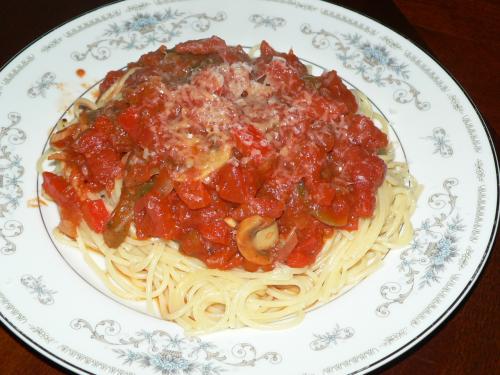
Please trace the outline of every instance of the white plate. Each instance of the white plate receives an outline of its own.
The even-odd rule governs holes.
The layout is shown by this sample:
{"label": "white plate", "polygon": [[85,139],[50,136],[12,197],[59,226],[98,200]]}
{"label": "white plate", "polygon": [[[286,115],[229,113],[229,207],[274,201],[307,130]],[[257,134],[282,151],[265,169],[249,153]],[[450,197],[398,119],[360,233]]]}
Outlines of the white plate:
{"label": "white plate", "polygon": [[[498,213],[498,166],[491,140],[481,117],[462,89],[434,60],[404,38],[376,22],[351,11],[319,1],[289,0],[231,1],[227,0],[193,1],[150,0],[124,2],[106,6],[59,27],[27,48],[0,71],[0,320],[26,343],[57,363],[78,373],[140,374],[218,374],[224,371],[237,374],[272,373],[306,375],[368,372],[397,357],[423,339],[445,319],[468,293],[487,259],[497,227]],[[413,219],[417,235],[409,247],[389,253],[382,268],[342,297],[308,314],[301,325],[284,331],[233,330],[216,333],[199,338],[186,337],[178,326],[140,313],[112,299],[91,285],[93,275],[79,264],[78,254],[56,248],[46,229],[58,223],[54,206],[42,212],[27,206],[27,201],[37,195],[36,161],[42,152],[49,130],[75,98],[103,77],[108,70],[120,68],[162,43],[172,46],[179,42],[218,34],[230,44],[254,45],[265,39],[278,50],[293,48],[296,54],[318,67],[333,68],[352,85],[362,90],[389,119],[402,145],[413,174],[425,187]],[[85,69],[83,78],[76,74],[77,69]]]}

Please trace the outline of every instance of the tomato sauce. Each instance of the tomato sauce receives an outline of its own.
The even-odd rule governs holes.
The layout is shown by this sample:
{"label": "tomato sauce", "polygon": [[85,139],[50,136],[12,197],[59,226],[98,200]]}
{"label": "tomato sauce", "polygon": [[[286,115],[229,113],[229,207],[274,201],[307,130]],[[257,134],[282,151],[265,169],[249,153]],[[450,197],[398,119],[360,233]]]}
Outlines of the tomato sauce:
{"label": "tomato sauce", "polygon": [[[294,54],[278,52],[262,41],[259,58],[250,58],[241,47],[229,47],[222,39],[212,38],[182,43],[170,50],[163,46],[128,65],[127,70],[134,69],[125,82],[120,95],[100,108],[82,113],[77,123],[54,135],[50,143],[57,152],[50,157],[65,163],[62,177],[45,171],[43,187],[60,207],[62,231],[73,238],[82,219],[95,231],[102,233],[108,246],[117,247],[126,237],[132,224],[138,239],[156,237],[178,241],[183,254],[201,259],[210,268],[227,269],[242,267],[250,271],[272,269],[278,262],[294,267],[304,267],[313,263],[328,237],[338,229],[356,230],[359,219],[372,217],[375,207],[375,195],[385,176],[386,165],[376,154],[388,145],[387,138],[370,119],[357,113],[357,101],[334,70],[314,77]],[[243,243],[259,233],[255,230],[244,233],[246,220],[257,215],[271,228],[267,234],[268,248],[254,250],[260,261],[250,256]],[[120,200],[112,212],[107,211],[103,202],[87,197],[112,192],[118,179],[123,181]],[[125,71],[110,71],[100,86],[101,94],[123,76]]]}

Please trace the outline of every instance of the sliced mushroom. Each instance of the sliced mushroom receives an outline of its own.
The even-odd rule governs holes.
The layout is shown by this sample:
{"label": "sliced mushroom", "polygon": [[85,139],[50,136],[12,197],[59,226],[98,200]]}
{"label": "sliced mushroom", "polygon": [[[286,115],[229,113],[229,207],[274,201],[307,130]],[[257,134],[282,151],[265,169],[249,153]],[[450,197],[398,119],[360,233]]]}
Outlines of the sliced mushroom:
{"label": "sliced mushroom", "polygon": [[254,264],[263,265],[267,265],[272,263],[272,257],[265,251],[271,249],[278,242],[279,236],[279,232],[277,224],[273,219],[256,215],[244,219],[239,225],[236,234],[237,245],[243,257]]}
{"label": "sliced mushroom", "polygon": [[277,223],[273,221],[273,223],[263,229],[258,231],[255,235],[253,241],[254,246],[257,251],[263,251],[267,250],[271,248],[276,244],[279,239],[279,232],[278,228]]}

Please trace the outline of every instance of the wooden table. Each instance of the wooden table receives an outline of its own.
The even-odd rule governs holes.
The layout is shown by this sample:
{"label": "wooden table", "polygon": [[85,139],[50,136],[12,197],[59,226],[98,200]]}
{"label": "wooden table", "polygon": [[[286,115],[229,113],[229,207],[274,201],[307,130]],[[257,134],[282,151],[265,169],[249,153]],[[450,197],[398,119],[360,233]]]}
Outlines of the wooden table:
{"label": "wooden table", "polygon": [[[500,113],[499,109],[500,77],[498,71],[500,67],[500,4],[496,1],[474,0],[393,0],[344,0],[336,2],[361,12],[378,20],[420,44],[439,60],[462,85],[478,106],[488,124],[497,148],[500,144]],[[500,317],[498,289],[500,245],[497,241],[480,279],[469,296],[444,324],[415,348],[376,373],[388,374],[493,374],[499,367]],[[16,0],[2,3],[0,21],[0,32],[2,43],[0,50],[0,66],[32,40],[65,21],[105,3],[97,0],[74,0],[70,1],[54,0],[47,2]],[[58,374],[67,372],[30,349],[4,328],[0,328],[0,346],[2,358],[0,365],[0,374]]]}

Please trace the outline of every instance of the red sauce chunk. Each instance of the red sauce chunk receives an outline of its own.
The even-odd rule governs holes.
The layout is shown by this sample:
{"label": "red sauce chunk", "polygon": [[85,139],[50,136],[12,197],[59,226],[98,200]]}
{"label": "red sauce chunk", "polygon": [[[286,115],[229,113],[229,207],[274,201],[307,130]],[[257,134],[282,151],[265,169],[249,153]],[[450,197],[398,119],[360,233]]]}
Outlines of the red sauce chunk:
{"label": "red sauce chunk", "polygon": [[[118,247],[133,226],[138,239],[159,238],[177,241],[185,255],[201,259],[209,268],[228,269],[241,267],[249,271],[270,270],[279,262],[295,268],[312,264],[328,238],[338,229],[357,230],[359,218],[370,218],[374,213],[377,190],[385,178],[386,164],[376,155],[388,145],[388,139],[369,118],[357,113],[357,102],[334,70],[314,77],[294,54],[277,52],[266,42],[261,43],[259,58],[250,58],[241,47],[228,46],[220,37],[184,42],[169,50],[163,46],[153,52],[146,54],[123,70],[109,72],[100,86],[101,94],[127,74],[119,94],[97,109],[84,111],[77,122],[52,136],[51,145],[57,151],[49,157],[64,164],[61,176],[45,171],[43,188],[59,207],[61,214],[60,229],[70,237],[76,237],[76,229],[83,220],[94,231],[102,233],[109,247]],[[108,197],[119,185],[121,189],[119,202],[110,213],[99,197]]]}

